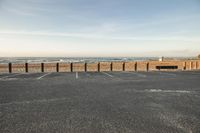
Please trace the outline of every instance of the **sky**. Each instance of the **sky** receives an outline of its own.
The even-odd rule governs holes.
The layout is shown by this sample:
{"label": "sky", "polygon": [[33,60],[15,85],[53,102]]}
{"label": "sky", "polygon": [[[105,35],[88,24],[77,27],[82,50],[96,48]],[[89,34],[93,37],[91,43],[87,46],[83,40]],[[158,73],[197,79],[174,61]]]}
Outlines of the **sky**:
{"label": "sky", "polygon": [[122,57],[171,56],[197,56],[200,52],[200,0],[0,0],[0,57],[28,57],[32,56],[37,57],[45,56],[52,57],[58,56],[71,57]]}

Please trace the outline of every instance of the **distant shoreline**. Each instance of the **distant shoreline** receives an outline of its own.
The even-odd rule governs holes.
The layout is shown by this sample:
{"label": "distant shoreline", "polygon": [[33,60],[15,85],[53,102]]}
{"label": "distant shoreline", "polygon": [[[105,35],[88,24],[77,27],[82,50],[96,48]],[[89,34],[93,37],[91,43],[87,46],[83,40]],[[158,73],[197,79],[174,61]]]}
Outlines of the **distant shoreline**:
{"label": "distant shoreline", "polygon": [[[99,62],[122,61],[155,61],[159,60],[159,57],[0,57],[0,63],[11,63],[9,62],[16,63],[32,63],[49,62],[53,62],[51,63],[58,62],[87,62],[85,63]],[[165,57],[166,60],[190,60],[197,59],[196,57]]]}

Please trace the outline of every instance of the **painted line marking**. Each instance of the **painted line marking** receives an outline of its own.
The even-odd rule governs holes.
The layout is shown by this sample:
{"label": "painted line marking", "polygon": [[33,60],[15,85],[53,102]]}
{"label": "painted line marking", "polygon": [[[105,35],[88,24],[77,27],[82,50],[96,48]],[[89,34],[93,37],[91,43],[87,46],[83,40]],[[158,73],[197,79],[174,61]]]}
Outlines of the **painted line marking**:
{"label": "painted line marking", "polygon": [[62,97],[64,98],[60,98],[46,99],[41,99],[29,101],[15,101],[7,103],[1,103],[0,106],[6,106],[16,104],[16,105],[25,104],[37,103],[41,103],[54,102],[63,100],[67,100],[69,98]]}
{"label": "painted line marking", "polygon": [[1,73],[0,76],[9,75],[11,73]]}
{"label": "painted line marking", "polygon": [[47,73],[37,78],[37,80],[39,80],[45,77],[46,76],[51,74],[52,73]]}
{"label": "painted line marking", "polygon": [[133,72],[132,74],[134,74],[138,76],[139,77],[141,77],[146,78],[147,76],[143,74],[141,74],[137,72]]}
{"label": "painted line marking", "polygon": [[108,76],[113,78],[114,76],[109,74],[105,72],[100,72]]}
{"label": "painted line marking", "polygon": [[134,72],[126,71],[120,71],[117,73],[130,73],[130,74]]}
{"label": "painted line marking", "polygon": [[78,73],[77,71],[76,73],[76,79],[78,79],[79,78]]}
{"label": "painted line marking", "polygon": [[196,75],[200,75],[200,73],[198,72],[186,72],[183,74],[189,74]]}
{"label": "painted line marking", "polygon": [[1,79],[4,79],[12,77],[19,75],[23,75],[23,73],[17,73],[19,74],[10,75],[2,77]]}
{"label": "painted line marking", "polygon": [[0,79],[0,81],[8,81],[17,80],[19,78],[6,78],[4,79]]}
{"label": "painted line marking", "polygon": [[176,74],[163,72],[159,72],[159,74],[167,75],[172,76],[178,76]]}
{"label": "painted line marking", "polygon": [[149,92],[155,92],[155,93],[157,92],[160,93],[158,92],[162,93],[160,92],[167,93],[190,93],[192,91],[182,90],[167,90],[155,89],[152,89],[148,90],[145,91]]}
{"label": "painted line marking", "polygon": [[149,93],[174,93],[172,94],[177,93],[194,93],[194,91],[182,90],[170,90],[156,89],[148,89],[142,90],[130,89],[126,89],[123,91],[128,92],[133,92],[144,93],[148,92]]}

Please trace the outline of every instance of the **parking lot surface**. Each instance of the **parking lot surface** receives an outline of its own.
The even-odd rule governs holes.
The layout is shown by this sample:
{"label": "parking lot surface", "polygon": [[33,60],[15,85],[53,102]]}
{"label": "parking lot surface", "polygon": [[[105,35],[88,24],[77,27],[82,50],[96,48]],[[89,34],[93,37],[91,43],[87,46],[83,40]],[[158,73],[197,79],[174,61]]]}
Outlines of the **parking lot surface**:
{"label": "parking lot surface", "polygon": [[0,74],[0,133],[87,133],[200,133],[200,72],[196,71],[184,72],[85,72],[63,73],[35,73],[13,74]]}

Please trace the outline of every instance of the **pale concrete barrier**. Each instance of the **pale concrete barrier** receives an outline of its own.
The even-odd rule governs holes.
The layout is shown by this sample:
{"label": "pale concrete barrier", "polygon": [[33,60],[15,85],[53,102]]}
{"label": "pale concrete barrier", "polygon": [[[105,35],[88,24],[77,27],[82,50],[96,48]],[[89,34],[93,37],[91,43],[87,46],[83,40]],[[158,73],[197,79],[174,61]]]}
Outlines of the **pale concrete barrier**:
{"label": "pale concrete barrier", "polygon": [[12,68],[11,66],[12,70],[11,69],[12,73],[25,73],[26,71],[26,65],[24,64],[12,64]]}
{"label": "pale concrete barrier", "polygon": [[43,68],[43,72],[57,72],[57,63],[44,63]]}
{"label": "pale concrete barrier", "polygon": [[191,67],[191,69],[194,70],[198,69],[197,68],[197,66],[196,61],[192,61],[191,64],[192,62]]}
{"label": "pale concrete barrier", "polygon": [[112,71],[124,71],[125,67],[124,64],[126,63],[122,62],[112,62]]}
{"label": "pale concrete barrier", "polygon": [[41,63],[29,63],[28,66],[28,72],[31,73],[38,73],[42,72]]}
{"label": "pale concrete barrier", "polygon": [[87,71],[90,72],[98,72],[98,63],[87,63],[86,67],[87,65]]}
{"label": "pale concrete barrier", "polygon": [[112,70],[111,66],[111,62],[100,62],[100,67],[99,65],[100,69],[99,67],[100,70],[98,71],[111,71]]}
{"label": "pale concrete barrier", "polygon": [[124,67],[125,71],[136,71],[135,67],[136,69],[136,62],[125,62],[125,69]]}
{"label": "pale concrete barrier", "polygon": [[176,69],[181,70],[185,70],[185,64],[184,66],[185,62],[183,61],[176,61],[172,63],[172,65],[177,66],[179,67]]}
{"label": "pale concrete barrier", "polygon": [[191,61],[186,61],[186,70],[191,70],[192,69],[192,65]]}
{"label": "pale concrete barrier", "polygon": [[84,72],[86,70],[85,65],[85,63],[74,63],[72,64],[73,68],[72,66],[73,72]]}
{"label": "pale concrete barrier", "polygon": [[9,73],[9,64],[0,64],[0,73]]}
{"label": "pale concrete barrier", "polygon": [[147,66],[148,62],[137,62],[137,65],[136,70],[139,71],[148,71],[148,70]]}
{"label": "pale concrete barrier", "polygon": [[197,62],[197,69],[200,70],[200,60],[198,61]]}
{"label": "pale concrete barrier", "polygon": [[58,71],[61,72],[71,72],[72,70],[71,69],[71,65],[73,64],[69,63],[59,63],[58,68],[59,66]]}
{"label": "pale concrete barrier", "polygon": [[166,71],[187,70],[200,70],[200,60],[187,60],[185,61],[151,61],[131,62],[110,62],[90,63],[40,63],[33,63],[27,64],[29,63],[21,64],[10,64],[12,63],[6,64],[0,64],[0,73],[23,73],[28,72],[32,73],[45,72],[83,72],[90,71],[88,72],[111,71]]}

